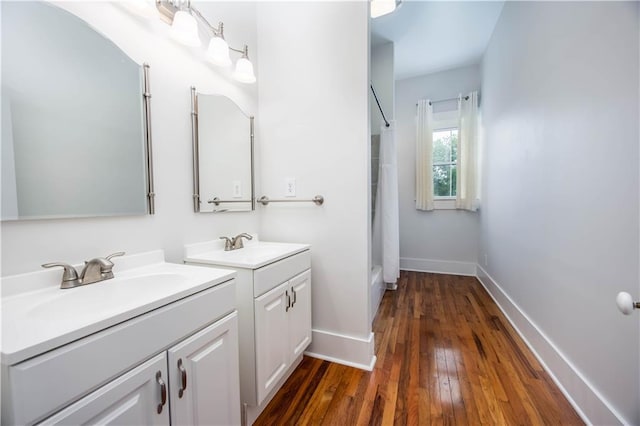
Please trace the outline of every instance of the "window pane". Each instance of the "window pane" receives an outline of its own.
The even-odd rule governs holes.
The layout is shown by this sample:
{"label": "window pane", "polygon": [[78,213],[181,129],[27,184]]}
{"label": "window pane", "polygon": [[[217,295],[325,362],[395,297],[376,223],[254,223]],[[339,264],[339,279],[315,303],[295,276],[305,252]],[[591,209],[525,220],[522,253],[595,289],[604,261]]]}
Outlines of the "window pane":
{"label": "window pane", "polygon": [[447,130],[443,131],[433,131],[433,163],[450,162],[451,154],[451,130]]}
{"label": "window pane", "polygon": [[433,179],[434,195],[435,197],[446,196],[451,196],[451,166],[447,165],[442,166],[433,166]]}
{"label": "window pane", "polygon": [[457,154],[458,134],[458,130],[456,129],[451,131],[451,161],[453,162],[457,161]]}
{"label": "window pane", "polygon": [[433,167],[433,175],[434,197],[456,197],[457,172],[456,165],[440,165]]}

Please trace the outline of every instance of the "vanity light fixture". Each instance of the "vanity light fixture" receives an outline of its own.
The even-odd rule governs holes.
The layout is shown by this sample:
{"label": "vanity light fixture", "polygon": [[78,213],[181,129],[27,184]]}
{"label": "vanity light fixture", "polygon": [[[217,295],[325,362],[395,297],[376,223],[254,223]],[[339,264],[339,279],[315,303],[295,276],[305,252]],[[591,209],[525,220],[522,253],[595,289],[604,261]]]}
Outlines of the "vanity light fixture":
{"label": "vanity light fixture", "polygon": [[156,0],[156,6],[162,20],[171,25],[172,36],[178,41],[188,46],[200,46],[199,27],[203,26],[211,36],[207,48],[206,58],[216,66],[227,67],[231,66],[230,50],[242,54],[236,63],[235,70],[232,75],[235,80],[244,83],[255,83],[256,79],[253,68],[248,56],[248,46],[244,45],[243,49],[237,49],[229,46],[224,37],[224,25],[221,21],[217,27],[213,27],[202,14],[199,10],[192,6],[190,0]]}

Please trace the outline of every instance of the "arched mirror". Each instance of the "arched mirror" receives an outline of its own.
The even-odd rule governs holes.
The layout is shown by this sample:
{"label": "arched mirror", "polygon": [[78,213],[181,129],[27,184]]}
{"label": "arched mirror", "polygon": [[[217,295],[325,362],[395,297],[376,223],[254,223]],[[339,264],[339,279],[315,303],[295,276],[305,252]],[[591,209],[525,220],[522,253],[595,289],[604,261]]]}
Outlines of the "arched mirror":
{"label": "arched mirror", "polygon": [[1,2],[2,65],[2,133],[1,144],[2,220],[14,220],[127,215],[141,215],[154,212],[149,119],[148,67],[137,64],[114,44],[77,17],[53,5],[40,2]]}
{"label": "arched mirror", "polygon": [[230,99],[221,95],[197,93],[195,87],[191,87],[192,107],[194,212],[227,212],[248,211],[255,210],[253,149],[254,137],[254,118],[246,114]]}

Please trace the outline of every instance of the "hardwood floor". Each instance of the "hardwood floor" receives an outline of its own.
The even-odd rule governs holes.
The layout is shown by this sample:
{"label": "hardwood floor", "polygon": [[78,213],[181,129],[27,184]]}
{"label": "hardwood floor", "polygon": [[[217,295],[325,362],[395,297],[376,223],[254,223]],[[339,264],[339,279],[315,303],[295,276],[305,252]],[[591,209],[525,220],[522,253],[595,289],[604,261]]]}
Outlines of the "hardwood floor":
{"label": "hardwood floor", "polygon": [[402,271],[397,291],[387,291],[374,322],[377,362],[373,372],[368,372],[321,360],[306,357],[254,424],[259,425],[392,425],[436,424],[459,425],[533,425],[584,424],[480,284],[475,278]]}

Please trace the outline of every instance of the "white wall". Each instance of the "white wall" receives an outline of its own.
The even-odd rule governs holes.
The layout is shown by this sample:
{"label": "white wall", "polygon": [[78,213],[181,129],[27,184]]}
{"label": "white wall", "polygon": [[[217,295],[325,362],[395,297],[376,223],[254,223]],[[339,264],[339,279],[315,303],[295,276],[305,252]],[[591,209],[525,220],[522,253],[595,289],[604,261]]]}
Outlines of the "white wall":
{"label": "white wall", "polygon": [[313,343],[309,351],[318,355],[362,366],[369,365],[373,359],[371,326],[368,320],[369,234],[368,207],[369,195],[366,189],[369,181],[368,82],[368,7],[367,2],[317,2],[291,3],[265,2],[258,5],[259,66],[261,82],[259,88],[261,126],[258,130],[262,148],[262,193],[272,198],[280,198],[284,195],[285,177],[296,177],[298,198],[309,198],[321,193],[325,198],[325,204],[320,207],[311,204],[272,204],[261,208],[261,237],[283,241],[311,243],[312,249]]}
{"label": "white wall", "polygon": [[[396,109],[399,181],[400,247],[401,268],[452,273],[474,273],[477,254],[479,221],[477,213],[452,210],[437,210],[430,212],[418,211],[415,207],[415,172],[416,104],[418,100],[427,98],[437,100],[455,97],[460,93],[467,93],[480,88],[480,73],[479,66],[475,65],[412,78],[396,81]],[[438,110],[443,104],[434,104],[434,110]]]}
{"label": "white wall", "polygon": [[[200,50],[192,50],[176,43],[168,38],[168,27],[160,22],[148,23],[128,13],[120,5],[108,3],[64,2],[59,5],[82,18],[121,47],[137,63],[148,62],[151,66],[150,75],[152,98],[151,102],[156,201],[156,215],[132,217],[5,222],[1,223],[2,241],[2,275],[9,275],[38,269],[40,264],[55,260],[77,263],[89,258],[122,250],[132,253],[161,248],[165,248],[169,261],[182,262],[182,244],[218,238],[217,236],[258,231],[258,213],[208,214],[197,215],[192,212],[192,169],[190,107],[190,86],[195,85],[199,91],[224,94],[235,100],[244,111],[255,114],[257,109],[257,87],[234,82],[227,76],[229,72],[222,72],[200,60]],[[257,60],[257,48],[255,22],[255,3],[205,3],[201,9],[213,22],[224,20],[227,40],[235,46],[248,43],[252,60]]]}
{"label": "white wall", "polygon": [[640,423],[640,393],[639,316],[625,317],[615,307],[616,292],[624,290],[639,295],[638,203],[639,195],[638,172],[639,19],[637,2],[506,2],[483,61],[482,103],[487,145],[485,153],[481,218],[480,275],[499,301],[506,305],[517,325],[586,416],[593,424]]}
{"label": "white wall", "polygon": [[[376,94],[388,121],[393,120],[395,115],[394,88],[395,81],[394,74],[394,44],[390,42],[371,47],[371,67],[370,71],[371,77],[371,81],[376,91]],[[380,126],[384,124],[384,121],[372,93],[370,91],[371,127],[371,134],[380,135]]]}

